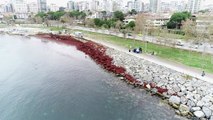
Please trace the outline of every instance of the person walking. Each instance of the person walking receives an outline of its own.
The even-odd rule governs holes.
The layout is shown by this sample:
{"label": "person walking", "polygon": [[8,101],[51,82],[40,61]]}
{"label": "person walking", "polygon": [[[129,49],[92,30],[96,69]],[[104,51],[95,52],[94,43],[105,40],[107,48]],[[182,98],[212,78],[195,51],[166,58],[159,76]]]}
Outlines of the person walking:
{"label": "person walking", "polygon": [[200,76],[204,77],[205,76],[205,72],[203,71],[202,70],[202,75]]}

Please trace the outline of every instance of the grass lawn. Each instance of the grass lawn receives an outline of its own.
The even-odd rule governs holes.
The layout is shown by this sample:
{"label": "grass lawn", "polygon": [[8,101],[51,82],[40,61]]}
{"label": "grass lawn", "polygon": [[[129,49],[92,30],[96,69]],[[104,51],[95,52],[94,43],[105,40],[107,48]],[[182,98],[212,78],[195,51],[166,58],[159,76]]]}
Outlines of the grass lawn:
{"label": "grass lawn", "polygon": [[167,37],[165,38],[178,39],[184,39],[184,36],[182,35],[169,33],[158,33],[160,34],[155,33],[154,36],[159,36],[163,38]]}
{"label": "grass lawn", "polygon": [[52,31],[60,31],[66,29],[64,27],[60,27],[50,26],[52,27],[47,27]]}
{"label": "grass lawn", "polygon": [[[125,39],[120,37],[109,35],[85,31],[80,31],[83,32],[85,36],[96,39],[101,40],[107,41],[120,46],[125,46],[123,47],[129,48],[130,46],[135,47],[139,47],[139,46],[143,48],[143,51],[147,45],[147,50],[146,52],[150,53],[154,51],[156,53],[157,53],[156,55],[162,58],[176,62],[202,70],[202,68],[206,71],[212,73],[213,73],[213,56],[209,54],[206,54],[202,55],[202,53],[185,50],[165,46],[151,43],[146,43],[142,41],[139,41],[131,39]],[[81,30],[76,30],[79,31]]]}

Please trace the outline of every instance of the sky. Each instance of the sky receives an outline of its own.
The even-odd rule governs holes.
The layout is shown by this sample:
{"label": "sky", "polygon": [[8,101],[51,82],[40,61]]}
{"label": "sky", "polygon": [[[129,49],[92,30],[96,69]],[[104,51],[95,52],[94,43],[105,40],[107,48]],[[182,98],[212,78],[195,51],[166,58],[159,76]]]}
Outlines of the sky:
{"label": "sky", "polygon": [[[69,0],[47,0],[47,4],[49,4],[53,3],[58,5],[59,6],[64,6],[65,8],[66,4]],[[206,5],[211,4],[213,4],[213,0],[204,0],[204,2],[202,2]],[[183,1],[181,0],[160,0],[163,2],[178,1]],[[0,4],[5,3],[6,1],[10,1],[8,0],[0,0]],[[36,0],[24,0],[28,2],[34,2],[38,0]],[[149,2],[149,0],[141,0],[144,2]],[[77,1],[85,1],[85,0],[74,0]],[[121,1],[130,1],[128,0],[118,0]],[[86,1],[90,1],[91,0],[87,0]]]}

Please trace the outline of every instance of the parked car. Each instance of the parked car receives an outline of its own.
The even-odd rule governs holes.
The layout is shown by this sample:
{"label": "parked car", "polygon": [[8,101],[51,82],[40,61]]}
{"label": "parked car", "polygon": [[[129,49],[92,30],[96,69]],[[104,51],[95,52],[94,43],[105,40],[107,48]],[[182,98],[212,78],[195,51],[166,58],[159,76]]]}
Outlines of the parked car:
{"label": "parked car", "polygon": [[196,45],[194,47],[195,49],[199,49],[197,48],[200,46]]}
{"label": "parked car", "polygon": [[193,44],[198,45],[204,45],[200,42],[196,42]]}
{"label": "parked car", "polygon": [[129,33],[126,35],[131,36],[133,35]]}
{"label": "parked car", "polygon": [[82,32],[76,32],[74,33],[75,37],[79,38],[83,38],[83,36]]}
{"label": "parked car", "polygon": [[184,46],[184,44],[180,41],[179,41],[175,44],[178,46]]}

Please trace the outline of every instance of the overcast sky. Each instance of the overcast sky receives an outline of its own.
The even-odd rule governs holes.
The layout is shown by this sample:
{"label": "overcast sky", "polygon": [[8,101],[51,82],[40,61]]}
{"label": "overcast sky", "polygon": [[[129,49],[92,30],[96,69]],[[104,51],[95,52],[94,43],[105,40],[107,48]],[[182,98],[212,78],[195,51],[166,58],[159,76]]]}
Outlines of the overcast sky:
{"label": "overcast sky", "polygon": [[[70,1],[68,0],[47,0],[48,5],[49,4],[53,3],[58,5],[59,6],[66,6],[67,1]],[[213,4],[213,0],[203,0],[206,2],[202,2],[207,5],[209,4]],[[181,0],[160,0],[164,2],[175,1],[183,1]],[[5,3],[6,1],[10,1],[8,0],[0,0],[0,4]],[[34,2],[38,0],[36,0],[24,0],[28,2]],[[148,2],[149,2],[149,0],[143,0],[141,1]],[[118,0],[121,1],[130,1],[128,0]],[[82,0],[74,0],[77,1],[84,1]],[[91,1],[89,0],[83,0],[86,1]]]}

